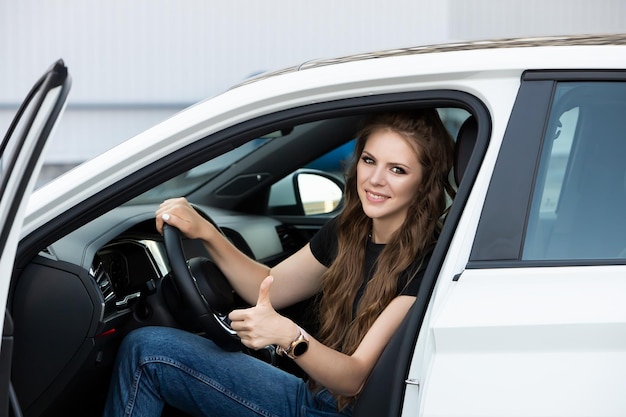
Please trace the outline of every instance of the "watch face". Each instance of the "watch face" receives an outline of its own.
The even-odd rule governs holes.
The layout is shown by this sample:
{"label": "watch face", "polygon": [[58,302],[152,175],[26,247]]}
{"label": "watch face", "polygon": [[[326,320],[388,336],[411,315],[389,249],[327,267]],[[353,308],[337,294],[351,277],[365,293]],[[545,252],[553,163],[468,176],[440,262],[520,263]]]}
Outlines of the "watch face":
{"label": "watch face", "polygon": [[293,351],[293,355],[297,357],[305,353],[308,349],[308,343],[305,341],[303,341],[294,346]]}

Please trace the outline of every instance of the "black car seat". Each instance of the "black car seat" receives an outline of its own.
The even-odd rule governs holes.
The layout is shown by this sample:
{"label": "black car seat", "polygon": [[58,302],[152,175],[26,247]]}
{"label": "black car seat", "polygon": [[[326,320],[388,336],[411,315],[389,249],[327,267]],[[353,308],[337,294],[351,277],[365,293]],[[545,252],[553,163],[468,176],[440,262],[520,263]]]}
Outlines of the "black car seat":
{"label": "black car seat", "polygon": [[455,145],[454,166],[454,177],[457,187],[460,185],[462,179],[468,164],[476,143],[478,129],[478,125],[474,116],[470,115],[462,124],[458,132]]}

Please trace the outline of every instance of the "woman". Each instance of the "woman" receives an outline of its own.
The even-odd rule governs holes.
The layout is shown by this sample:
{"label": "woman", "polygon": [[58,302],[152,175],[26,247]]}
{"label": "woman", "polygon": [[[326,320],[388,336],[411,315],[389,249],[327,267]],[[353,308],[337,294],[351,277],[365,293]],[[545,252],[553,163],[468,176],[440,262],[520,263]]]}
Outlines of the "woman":
{"label": "woman", "polygon": [[[166,403],[193,415],[218,416],[251,416],[350,415],[353,403],[379,356],[413,303],[431,251],[437,238],[439,221],[445,211],[447,198],[454,193],[447,178],[452,164],[453,142],[434,109],[413,112],[373,115],[359,134],[352,165],[346,175],[345,205],[340,215],[323,227],[305,247],[273,268],[257,263],[238,250],[208,222],[201,218],[185,199],[170,199],[161,204],[156,214],[157,229],[161,232],[164,222],[176,227],[187,237],[201,239],[213,260],[225,274],[237,293],[253,307],[233,311],[229,317],[243,344],[253,350],[275,344],[278,351],[293,359],[309,376],[308,382],[243,353],[225,352],[208,339],[179,330],[167,328],[142,328],[128,335],[118,353],[118,361],[104,415],[158,416]],[[316,338],[276,311],[315,295],[319,296],[319,334]]]}

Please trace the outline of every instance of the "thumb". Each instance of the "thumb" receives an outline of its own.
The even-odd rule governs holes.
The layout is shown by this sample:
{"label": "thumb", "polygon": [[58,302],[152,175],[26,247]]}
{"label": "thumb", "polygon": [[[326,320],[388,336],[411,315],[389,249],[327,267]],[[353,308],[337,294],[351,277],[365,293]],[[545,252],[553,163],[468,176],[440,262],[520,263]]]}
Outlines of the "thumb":
{"label": "thumb", "polygon": [[168,213],[164,213],[160,216],[163,222],[162,229],[166,225],[168,225],[178,229],[182,233],[187,237],[191,237],[188,230],[190,225],[188,221],[186,221],[182,218]]}
{"label": "thumb", "polygon": [[273,277],[268,275],[262,282],[259,289],[259,294],[257,304],[257,306],[262,305],[267,305],[271,306],[270,295],[270,288],[273,281]]}

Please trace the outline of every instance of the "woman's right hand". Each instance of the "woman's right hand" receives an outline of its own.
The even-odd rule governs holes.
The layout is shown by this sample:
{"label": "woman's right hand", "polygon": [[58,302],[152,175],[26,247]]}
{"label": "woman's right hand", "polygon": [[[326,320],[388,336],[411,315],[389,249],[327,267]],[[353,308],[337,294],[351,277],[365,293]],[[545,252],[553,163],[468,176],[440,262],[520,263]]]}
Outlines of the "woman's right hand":
{"label": "woman's right hand", "polygon": [[163,225],[166,223],[179,229],[187,238],[194,239],[201,239],[208,242],[217,230],[214,226],[200,215],[190,204],[184,197],[179,198],[174,198],[166,200],[161,204],[156,212],[156,227],[159,233],[163,234]]}

